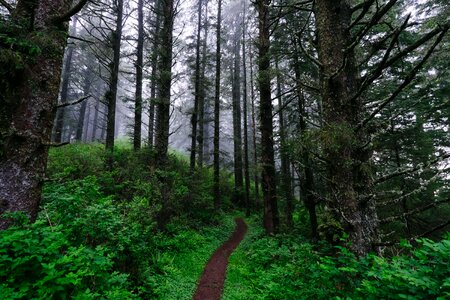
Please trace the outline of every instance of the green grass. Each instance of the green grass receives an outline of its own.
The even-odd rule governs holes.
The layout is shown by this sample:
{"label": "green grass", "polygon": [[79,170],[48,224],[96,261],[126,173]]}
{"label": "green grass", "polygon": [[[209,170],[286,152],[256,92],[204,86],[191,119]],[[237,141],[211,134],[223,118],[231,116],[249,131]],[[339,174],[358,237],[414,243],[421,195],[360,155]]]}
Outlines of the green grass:
{"label": "green grass", "polygon": [[190,232],[190,238],[196,241],[195,249],[188,251],[179,253],[173,257],[171,269],[164,277],[163,281],[159,282],[158,293],[162,299],[172,300],[179,299],[191,299],[204,268],[209,259],[216,249],[225,241],[229,238],[234,229],[234,218],[230,215],[225,215],[223,225],[207,227],[197,232]]}

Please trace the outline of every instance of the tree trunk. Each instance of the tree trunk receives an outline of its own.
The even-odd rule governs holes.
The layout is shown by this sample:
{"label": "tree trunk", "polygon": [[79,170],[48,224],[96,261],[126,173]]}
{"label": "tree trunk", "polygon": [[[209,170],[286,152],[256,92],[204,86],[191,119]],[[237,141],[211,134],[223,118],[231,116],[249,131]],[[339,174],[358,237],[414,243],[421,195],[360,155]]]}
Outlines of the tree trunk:
{"label": "tree trunk", "polygon": [[242,135],[241,104],[241,70],[240,65],[241,61],[240,52],[240,33],[237,29],[235,33],[234,50],[234,64],[233,73],[232,96],[233,120],[233,130],[234,152],[234,179],[235,187],[233,196],[235,203],[246,203],[245,199],[241,199],[245,197],[243,191],[243,166],[242,143]]}
{"label": "tree trunk", "polygon": [[202,6],[203,0],[199,0],[198,5],[198,21],[197,25],[196,46],[195,76],[194,83],[195,87],[194,94],[194,107],[191,118],[192,131],[191,136],[190,162],[190,169],[192,173],[195,167],[197,151],[197,133],[199,105],[200,89],[200,81],[201,77],[200,70],[200,60],[201,32]]}
{"label": "tree trunk", "polygon": [[[88,100],[84,100],[81,104],[78,120],[77,125],[77,129],[75,139],[80,142],[82,141],[84,125],[85,121],[86,111]],[[91,79],[92,72],[90,68],[88,67],[84,74],[83,92],[84,96],[87,96],[90,92],[92,81],[92,77]]]}
{"label": "tree trunk", "polygon": [[244,133],[244,168],[245,190],[245,196],[246,216],[249,216],[251,208],[250,201],[250,179],[249,166],[248,127],[248,110],[247,106],[248,102],[247,80],[246,59],[246,4],[244,1],[243,27],[242,48],[243,70],[243,111]]}
{"label": "tree trunk", "polygon": [[217,15],[216,36],[216,61],[215,84],[214,113],[214,180],[214,205],[216,209],[220,208],[221,204],[220,197],[220,91],[221,69],[221,37],[222,5],[222,1],[218,0],[218,11]]}
{"label": "tree trunk", "polygon": [[321,64],[321,88],[324,126],[323,131],[324,139],[322,145],[327,163],[330,196],[327,204],[349,237],[352,251],[359,256],[363,256],[374,249],[373,245],[377,239],[378,220],[373,200],[368,195],[372,189],[371,174],[369,165],[370,151],[364,149],[364,135],[363,130],[355,131],[362,118],[362,97],[353,97],[359,86],[359,73],[357,69],[354,51],[345,50],[352,42],[349,26],[352,18],[351,8],[348,1],[318,0],[315,4],[316,25],[318,36],[319,59]]}
{"label": "tree trunk", "polygon": [[[69,87],[71,74],[72,70],[73,56],[75,47],[73,45],[69,45],[66,50],[66,54],[64,60],[63,67],[63,71],[60,96],[61,103],[66,103],[69,99]],[[65,113],[66,107],[62,107],[57,109],[56,118],[53,135],[53,141],[56,143],[61,143],[63,140],[64,123]],[[72,25],[72,31],[76,33],[76,28],[77,18],[74,18]]]}
{"label": "tree trunk", "polygon": [[[19,0],[12,17],[18,21],[30,24],[30,28],[24,28],[22,34],[24,39],[32,40],[35,45],[41,49],[42,53],[29,59],[23,54],[26,67],[13,72],[8,68],[8,64],[0,64],[0,74],[11,72],[9,78],[0,78],[0,225],[0,229],[6,229],[11,222],[2,215],[7,212],[24,211],[33,222],[38,212],[41,196],[41,190],[46,168],[49,146],[55,116],[59,90],[63,57],[66,44],[66,35],[68,27],[66,22],[55,21],[54,17],[64,14],[69,10],[72,1],[52,0],[35,1],[35,7],[29,8],[26,1]],[[0,52],[6,51],[11,54],[14,50],[1,47]]]}
{"label": "tree trunk", "polygon": [[136,80],[135,103],[135,111],[134,128],[133,143],[133,147],[135,151],[141,149],[142,121],[142,98],[143,76],[143,58],[144,36],[144,16],[143,7],[144,5],[143,0],[138,0],[138,35],[137,48],[136,73]]}
{"label": "tree trunk", "polygon": [[198,165],[200,168],[203,166],[204,158],[204,152],[205,114],[206,87],[205,82],[205,76],[207,57],[207,48],[208,26],[208,4],[207,0],[205,0],[205,18],[203,26],[204,28],[204,34],[202,46],[202,60],[201,64],[199,89],[198,106],[198,134],[197,138],[198,146]]}
{"label": "tree trunk", "polygon": [[172,75],[172,56],[173,38],[174,6],[173,0],[161,0],[162,16],[162,25],[160,35],[158,70],[157,82],[158,90],[157,115],[156,126],[155,153],[156,151],[156,166],[162,168],[166,166],[168,162],[168,148],[169,140],[171,87]]}
{"label": "tree trunk", "polygon": [[290,161],[288,156],[286,152],[286,134],[284,116],[282,95],[281,86],[281,80],[280,71],[278,63],[278,59],[275,60],[277,78],[277,93],[279,112],[279,128],[280,144],[281,174],[281,181],[282,191],[286,202],[285,213],[286,220],[286,224],[289,229],[292,229],[293,225],[293,218],[292,216],[294,208],[293,207],[293,198],[291,185],[290,168]]}
{"label": "tree trunk", "polygon": [[253,160],[253,170],[254,174],[255,192],[255,205],[258,209],[260,196],[259,193],[259,181],[258,160],[257,137],[256,115],[255,104],[254,79],[253,68],[253,56],[252,47],[250,43],[250,52],[249,50],[250,56],[250,79],[251,101],[251,116],[252,126]]}
{"label": "tree trunk", "polygon": [[[106,149],[110,156],[114,148],[115,128],[116,103],[117,99],[118,83],[121,48],[121,43],[123,24],[123,0],[118,0],[116,10],[116,28],[111,34],[111,44],[113,51],[113,58],[109,65],[110,69],[110,73],[109,88],[105,96],[108,107],[107,119],[106,138]],[[108,165],[111,166],[112,162],[110,157],[108,159]]]}
{"label": "tree trunk", "polygon": [[270,51],[269,6],[270,0],[258,0],[256,4],[258,13],[259,25],[259,38],[258,42],[259,54],[259,58],[258,62],[259,68],[259,72],[258,81],[260,93],[260,111],[261,133],[261,153],[262,175],[262,182],[264,198],[264,207],[263,224],[267,234],[272,234],[278,230],[279,220],[277,203],[275,169],[274,156],[273,126],[271,92],[271,88]]}

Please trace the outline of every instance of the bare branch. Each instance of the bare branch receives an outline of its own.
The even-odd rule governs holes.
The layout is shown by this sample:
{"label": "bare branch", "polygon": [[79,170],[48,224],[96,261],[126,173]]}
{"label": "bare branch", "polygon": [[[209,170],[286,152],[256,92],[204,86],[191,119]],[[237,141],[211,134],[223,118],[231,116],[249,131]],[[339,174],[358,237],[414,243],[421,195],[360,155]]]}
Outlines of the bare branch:
{"label": "bare branch", "polygon": [[414,209],[402,214],[390,217],[380,220],[380,223],[383,224],[407,217],[416,214],[427,210],[442,204],[448,203],[450,202],[450,198],[438,201],[434,201],[426,205]]}
{"label": "bare branch", "polygon": [[61,108],[75,105],[80,103],[90,98],[92,96],[90,95],[83,97],[74,101],[69,102],[58,105],[57,108]]}
{"label": "bare branch", "polygon": [[10,14],[12,14],[14,10],[13,6],[10,4],[5,0],[0,0],[0,4],[1,4],[8,10]]}

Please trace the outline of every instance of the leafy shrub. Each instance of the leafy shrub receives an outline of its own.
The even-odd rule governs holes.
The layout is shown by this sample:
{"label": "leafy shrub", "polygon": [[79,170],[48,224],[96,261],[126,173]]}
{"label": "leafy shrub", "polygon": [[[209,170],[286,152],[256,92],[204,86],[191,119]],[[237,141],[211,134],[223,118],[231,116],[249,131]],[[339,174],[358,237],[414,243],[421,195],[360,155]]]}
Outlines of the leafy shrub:
{"label": "leafy shrub", "polygon": [[45,221],[41,220],[31,225],[16,226],[0,232],[0,293],[3,299],[48,299],[53,298],[62,299],[70,297],[76,299],[96,299],[100,298],[131,299],[136,297],[128,290],[127,275],[119,273],[113,270],[113,260],[104,247],[91,248],[81,245],[72,247],[66,236],[62,226],[49,227]]}

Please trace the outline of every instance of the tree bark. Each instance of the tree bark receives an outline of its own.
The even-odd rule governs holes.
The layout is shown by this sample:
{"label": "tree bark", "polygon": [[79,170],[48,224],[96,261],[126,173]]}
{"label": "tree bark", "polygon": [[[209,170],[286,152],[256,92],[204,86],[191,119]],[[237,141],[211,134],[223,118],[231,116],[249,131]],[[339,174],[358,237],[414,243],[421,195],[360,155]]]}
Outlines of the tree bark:
{"label": "tree bark", "polygon": [[267,234],[273,234],[278,230],[279,220],[277,203],[275,169],[274,156],[273,126],[271,92],[270,51],[270,33],[269,12],[270,0],[259,0],[256,2],[259,22],[259,36],[258,40],[259,56],[258,62],[259,70],[258,82],[260,93],[260,109],[261,143],[262,182],[264,198],[264,205],[263,224]]}
{"label": "tree bark", "polygon": [[173,0],[161,0],[162,16],[162,25],[160,35],[158,68],[157,84],[158,88],[157,109],[156,132],[155,146],[156,162],[156,166],[162,168],[166,166],[168,162],[168,153],[170,118],[171,83],[172,81],[172,56],[173,38],[174,6]]}
{"label": "tree bark", "polygon": [[[72,70],[73,56],[75,48],[73,45],[69,45],[66,50],[66,54],[64,60],[63,67],[61,88],[60,99],[63,104],[69,101],[69,87],[71,74]],[[64,123],[65,113],[66,107],[62,107],[57,109],[55,125],[54,127],[53,140],[56,143],[61,143],[63,140]],[[71,31],[76,32],[76,28],[77,18],[74,18]]]}
{"label": "tree bark", "polygon": [[[30,24],[29,28],[23,29],[23,37],[33,42],[42,52],[34,57],[28,58],[23,53],[26,67],[9,74],[8,78],[0,78],[0,136],[0,229],[5,229],[9,226],[11,221],[4,217],[3,213],[23,211],[33,222],[37,215],[41,198],[41,190],[46,168],[49,145],[56,111],[60,82],[63,56],[66,43],[66,34],[68,30],[67,23],[53,23],[54,16],[66,13],[70,8],[72,1],[54,0],[42,0],[34,2],[35,6],[30,9],[24,3],[28,1],[19,0],[11,19]],[[1,64],[0,69],[0,75],[9,72],[7,64]],[[0,51],[14,51],[1,47]]]}
{"label": "tree bark", "polygon": [[200,61],[201,31],[202,9],[203,4],[203,0],[199,0],[198,5],[198,21],[197,25],[196,46],[195,76],[194,83],[194,107],[191,118],[192,131],[191,136],[190,162],[190,171],[193,172],[195,167],[196,162],[197,148],[197,139],[198,121],[199,105],[200,89],[201,81],[200,83],[201,76],[200,69],[201,65]]}
{"label": "tree bark", "polygon": [[138,0],[138,29],[137,52],[137,58],[135,66],[136,68],[136,79],[135,102],[135,111],[134,128],[133,143],[133,147],[135,151],[141,148],[142,122],[142,98],[143,76],[143,58],[144,36],[144,16],[143,7],[144,5],[143,0]]}
{"label": "tree bark", "polygon": [[197,138],[198,146],[198,165],[200,168],[203,167],[204,157],[204,146],[205,124],[206,126],[205,117],[205,110],[206,90],[205,77],[207,58],[207,49],[208,27],[208,2],[209,1],[205,0],[205,18],[203,26],[204,28],[204,34],[202,46],[202,60],[201,64],[199,89],[198,106],[198,134]]}
{"label": "tree bark", "polygon": [[216,209],[220,208],[221,204],[220,195],[220,92],[221,70],[221,32],[222,10],[222,1],[218,0],[217,24],[216,27],[216,61],[215,84],[214,111],[214,178],[214,205]]}
{"label": "tree bark", "polygon": [[250,43],[250,52],[249,50],[250,55],[249,60],[250,58],[250,80],[251,102],[251,116],[252,126],[253,160],[253,170],[254,174],[255,194],[255,207],[258,208],[260,195],[259,194],[259,181],[260,183],[258,172],[259,174],[258,167],[258,160],[257,137],[256,115],[255,104],[255,96],[254,85],[253,62],[253,56],[252,47]]}
{"label": "tree bark", "polygon": [[233,196],[235,203],[246,204],[245,196],[243,189],[243,165],[242,142],[242,129],[241,106],[241,70],[240,65],[241,61],[240,52],[240,34],[239,30],[236,30],[234,44],[234,62],[233,73],[232,96],[233,122],[234,159],[234,194]]}
{"label": "tree bark", "polygon": [[250,199],[250,184],[249,161],[248,133],[248,107],[247,109],[248,101],[247,81],[246,48],[246,32],[247,34],[246,25],[246,3],[244,2],[243,24],[242,39],[242,49],[243,71],[243,104],[244,142],[244,168],[245,190],[245,198],[246,216],[250,215],[251,206]]}
{"label": "tree bark", "polygon": [[[77,125],[77,129],[76,133],[75,140],[81,142],[83,137],[84,127],[86,112],[87,105],[89,100],[84,100],[81,104],[78,120]],[[88,67],[84,74],[83,92],[84,96],[87,96],[90,92],[92,81],[92,76],[91,78],[92,73],[91,69]]]}
{"label": "tree bark", "polygon": [[378,219],[374,204],[370,197],[366,197],[372,188],[371,175],[369,163],[370,151],[364,149],[364,135],[363,130],[355,131],[362,118],[362,97],[353,97],[359,89],[359,73],[357,69],[354,50],[346,50],[352,42],[349,26],[353,17],[349,1],[317,0],[314,7],[318,37],[319,59],[321,66],[321,88],[324,126],[323,131],[324,139],[322,145],[327,165],[330,194],[327,205],[331,210],[349,237],[352,251],[359,256],[363,256],[374,249],[373,245],[377,240]]}
{"label": "tree bark", "polygon": [[[109,155],[113,152],[115,135],[115,125],[116,108],[118,85],[119,70],[121,49],[121,44],[123,24],[123,0],[117,0],[116,14],[116,28],[111,34],[111,44],[113,51],[113,58],[109,65],[110,71],[109,89],[106,93],[105,98],[107,102],[108,110],[107,117],[106,140],[106,149]],[[110,167],[112,163],[111,158],[108,158],[108,164]]]}

